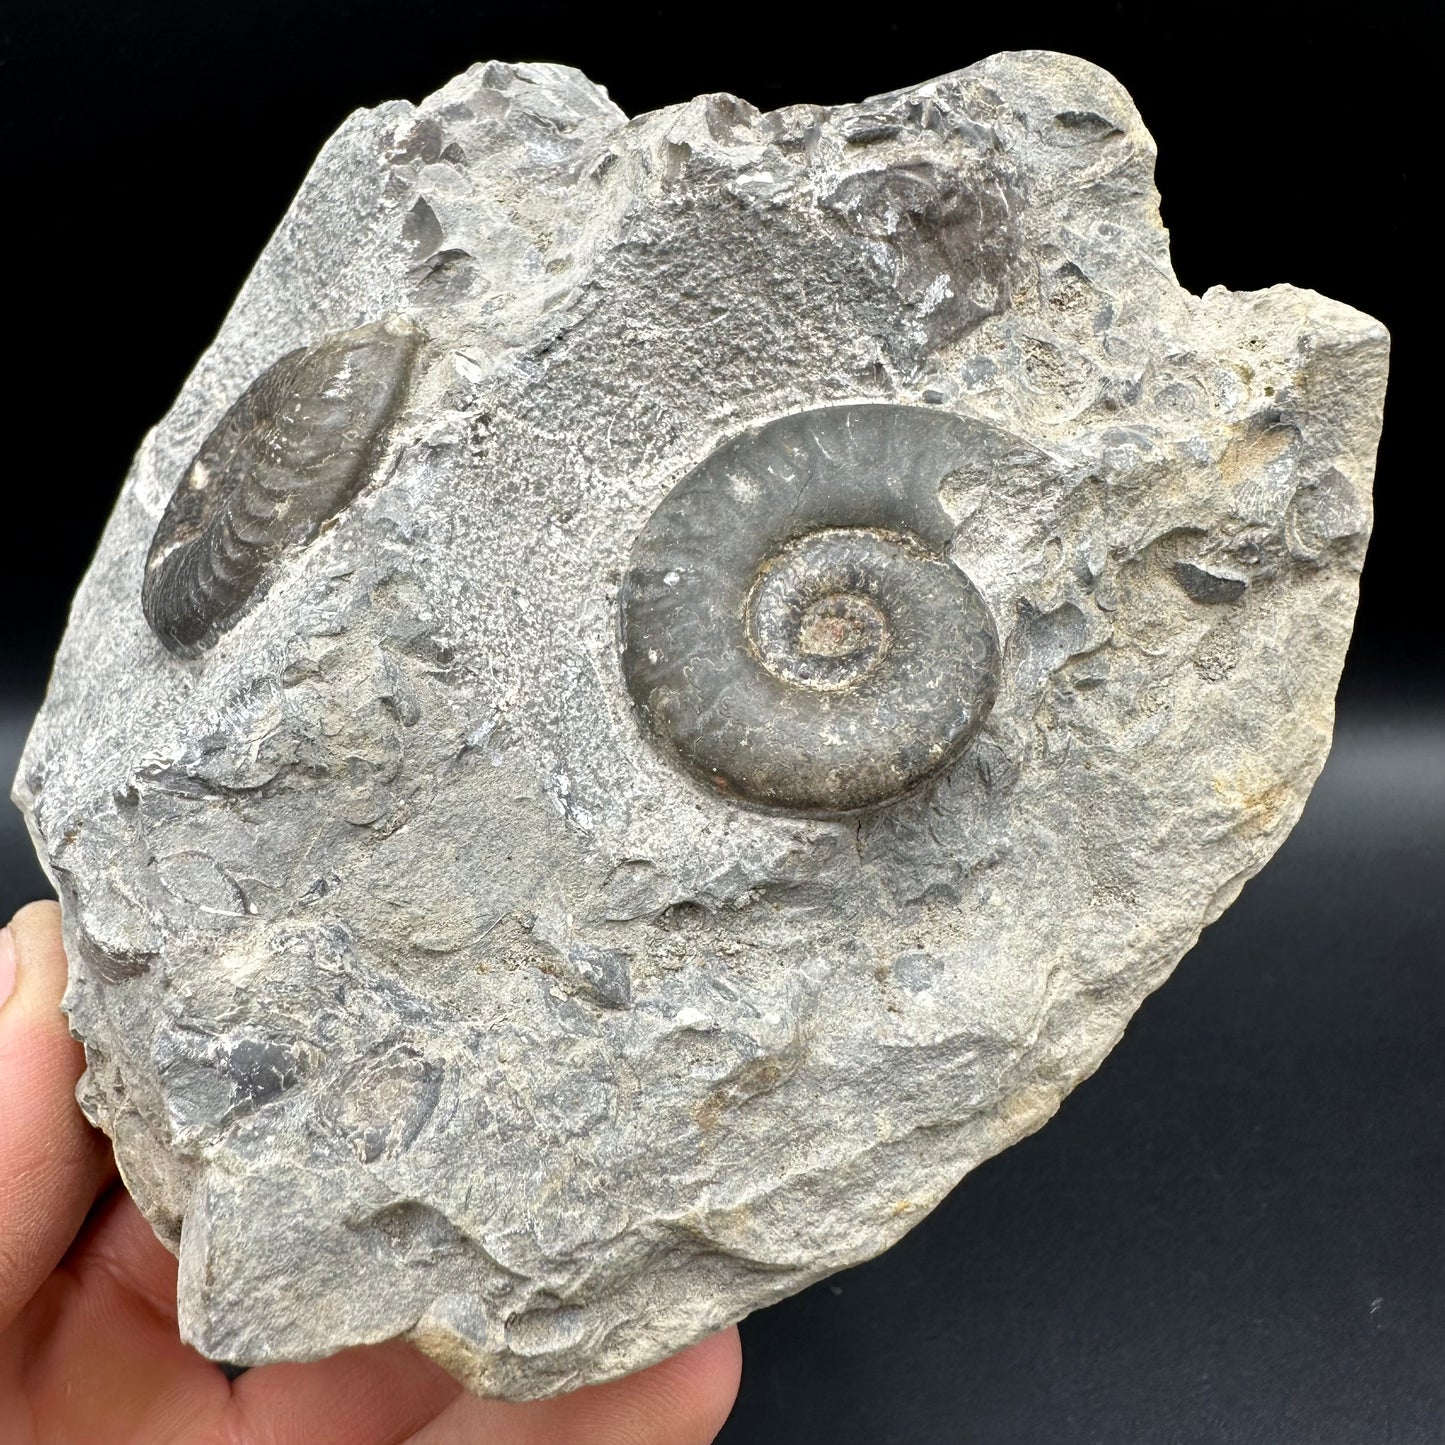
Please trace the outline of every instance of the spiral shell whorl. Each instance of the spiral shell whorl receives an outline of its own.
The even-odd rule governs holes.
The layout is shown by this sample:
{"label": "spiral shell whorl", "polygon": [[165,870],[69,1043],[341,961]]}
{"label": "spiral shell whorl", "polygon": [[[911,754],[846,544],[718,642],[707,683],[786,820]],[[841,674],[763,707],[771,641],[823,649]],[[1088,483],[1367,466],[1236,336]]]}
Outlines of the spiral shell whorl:
{"label": "spiral shell whorl", "polygon": [[141,597],[143,611],[153,631],[170,651],[189,658],[209,648],[269,586],[278,561],[287,550],[305,545],[352,500],[366,480],[378,447],[401,405],[422,333],[405,318],[390,318],[284,355],[252,383],[208,436],[163,513],[148,554]]}
{"label": "spiral shell whorl", "polygon": [[668,494],[637,539],[621,593],[622,664],[629,693],[652,738],[668,755],[718,792],[756,806],[792,812],[840,814],[884,803],[906,794],[956,761],[987,715],[998,687],[998,639],[990,612],[968,578],[945,555],[955,527],[937,499],[940,485],[977,447],[981,424],[916,407],[858,403],[790,416],[726,442]]}

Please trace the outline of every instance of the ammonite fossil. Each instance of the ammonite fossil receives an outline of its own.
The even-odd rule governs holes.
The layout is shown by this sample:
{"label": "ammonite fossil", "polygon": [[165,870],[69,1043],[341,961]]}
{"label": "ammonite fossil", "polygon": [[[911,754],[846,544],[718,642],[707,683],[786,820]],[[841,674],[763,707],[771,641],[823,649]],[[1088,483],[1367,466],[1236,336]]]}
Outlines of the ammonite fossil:
{"label": "ammonite fossil", "polygon": [[915,406],[861,404],[820,409],[783,418],[723,444],[667,495],[637,540],[621,594],[623,666],[630,694],[652,734],[671,756],[719,792],[756,805],[840,814],[894,799],[949,766],[984,722],[998,686],[998,641],[993,618],[970,581],[946,556],[956,526],[939,501],[940,487],[996,430],[977,422]]}
{"label": "ammonite fossil", "polygon": [[147,559],[142,594],[144,613],[157,635],[172,652],[188,657],[210,645],[265,588],[272,566],[285,551],[306,544],[355,495],[402,400],[422,332],[411,320],[395,318],[366,325],[281,357],[246,389],[205,441],[175,491],[156,530]]}

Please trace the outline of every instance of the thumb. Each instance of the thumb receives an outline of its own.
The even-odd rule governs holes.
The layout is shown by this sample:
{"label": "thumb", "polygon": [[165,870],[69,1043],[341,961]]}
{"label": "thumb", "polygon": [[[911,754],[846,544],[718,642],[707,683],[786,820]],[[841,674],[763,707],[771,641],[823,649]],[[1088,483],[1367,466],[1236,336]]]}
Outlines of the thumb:
{"label": "thumb", "polygon": [[58,1263],[73,1240],[98,1192],[110,1178],[114,1164],[103,1136],[87,1124],[75,1100],[74,1087],[84,1065],[83,1051],[70,1037],[58,1005],[65,986],[67,966],[61,941],[59,907],[52,902],[26,906],[0,934],[0,1331],[8,1325]]}

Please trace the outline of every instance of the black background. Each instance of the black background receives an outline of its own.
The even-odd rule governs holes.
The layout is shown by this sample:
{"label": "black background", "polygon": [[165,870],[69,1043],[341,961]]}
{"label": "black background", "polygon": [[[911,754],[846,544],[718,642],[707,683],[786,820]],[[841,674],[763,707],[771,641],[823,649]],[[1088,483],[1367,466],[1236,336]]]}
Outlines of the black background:
{"label": "black background", "polygon": [[[1311,1445],[1444,1441],[1445,1055],[1440,986],[1445,839],[1445,635],[1438,595],[1439,371],[1426,357],[1439,323],[1440,245],[1426,219],[1438,192],[1438,6],[1011,4],[992,7],[634,7],[387,0],[262,0],[246,5],[91,2],[10,5],[0,15],[0,141],[5,159],[6,523],[0,577],[0,767],[8,772],[39,697],[70,599],[140,436],[166,410],[324,140],[349,110],[398,96],[417,100],[475,59],[547,59],[579,65],[631,113],[726,89],[759,105],[860,100],[1015,47],[1066,49],[1107,67],[1128,87],[1160,147],[1158,178],[1178,276],[1189,289],[1306,285],[1375,315],[1393,332],[1392,377],[1376,486],[1378,512],[1355,639],[1341,691],[1338,746],[1304,820],[1274,862],[1143,1009],[1114,1055],[1044,1131],[985,1165],[893,1252],[745,1322],[745,1382],[726,1445],[932,1445],[936,1442],[1270,1442]],[[46,890],[12,811],[0,823],[0,907]]]}

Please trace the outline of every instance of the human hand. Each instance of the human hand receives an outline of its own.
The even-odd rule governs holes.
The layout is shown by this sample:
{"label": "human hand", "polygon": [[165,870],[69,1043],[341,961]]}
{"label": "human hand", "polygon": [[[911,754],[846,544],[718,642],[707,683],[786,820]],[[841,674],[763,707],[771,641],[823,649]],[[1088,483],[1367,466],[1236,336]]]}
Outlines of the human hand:
{"label": "human hand", "polygon": [[74,1100],[74,1086],[85,1062],[58,1009],[66,972],[56,905],[34,904],[21,911],[0,937],[0,1445],[405,1445],[706,1445],[721,1427],[736,1396],[741,1362],[737,1333],[733,1328],[638,1374],[546,1401],[518,1404],[475,1398],[420,1353],[399,1342],[352,1349],[315,1364],[262,1366],[232,1379],[180,1340],[176,1320],[176,1261],[158,1241],[119,1181],[107,1139],[88,1125]]}

